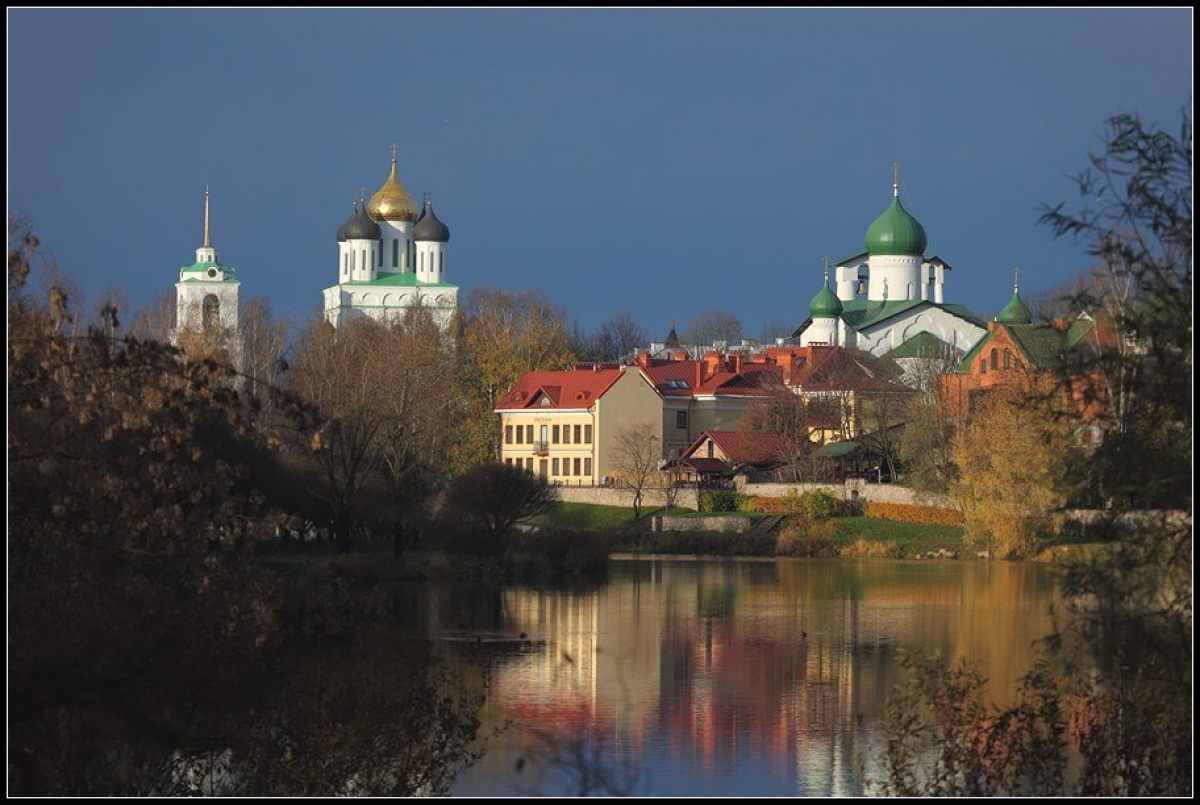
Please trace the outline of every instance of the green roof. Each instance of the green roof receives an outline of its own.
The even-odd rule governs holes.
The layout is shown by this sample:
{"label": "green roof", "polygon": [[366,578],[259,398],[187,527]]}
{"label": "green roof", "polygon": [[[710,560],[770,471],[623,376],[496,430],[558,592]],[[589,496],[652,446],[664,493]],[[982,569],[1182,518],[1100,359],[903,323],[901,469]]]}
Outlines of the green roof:
{"label": "green roof", "polygon": [[[842,301],[842,311],[840,319],[857,332],[922,305],[938,308],[979,327],[986,328],[986,324],[964,305],[958,304],[939,304],[924,299],[881,302],[865,300],[856,300]],[[798,337],[812,320],[811,316],[793,332],[793,337]]]}
{"label": "green roof", "polygon": [[942,304],[940,307],[956,316],[986,329],[987,323],[977,316],[971,309],[964,305],[960,304]]}
{"label": "green roof", "polygon": [[377,279],[368,281],[348,281],[339,284],[345,285],[360,286],[366,285],[375,286],[429,287],[458,287],[448,283],[419,282],[415,273],[407,272],[381,275]]}
{"label": "green roof", "polygon": [[905,255],[922,256],[928,243],[926,234],[921,224],[905,210],[896,194],[888,208],[872,222],[867,231],[864,242],[866,250],[872,255]]}
{"label": "green roof", "polygon": [[817,451],[818,455],[831,458],[839,458],[850,454],[857,450],[860,446],[858,442],[853,440],[837,442],[831,442],[824,445]]}
{"label": "green roof", "polygon": [[954,355],[956,351],[954,347],[926,331],[922,331],[904,342],[900,345],[885,355],[890,358],[937,358]]}
{"label": "green roof", "polygon": [[1043,325],[1023,324],[1006,325],[1014,339],[1034,367],[1040,369],[1050,368],[1058,364],[1065,345],[1065,334],[1055,328]]}
{"label": "green roof", "polygon": [[862,300],[843,301],[842,320],[855,330],[859,330],[909,310],[923,303],[923,300],[902,300],[882,302]]}
{"label": "green roof", "polygon": [[834,264],[838,266],[842,266],[851,263],[859,263],[869,256],[869,252],[863,251],[843,258]]}
{"label": "green roof", "polygon": [[819,292],[814,296],[810,303],[810,312],[813,317],[834,318],[838,317],[843,311],[843,306],[841,301],[833,292],[826,281]]}
{"label": "green roof", "polygon": [[1015,289],[1013,297],[1000,312],[997,318],[999,322],[1007,324],[1028,324],[1032,323],[1033,319],[1031,312],[1020,298],[1018,293]]}
{"label": "green roof", "polygon": [[[1041,370],[1052,368],[1057,365],[1066,346],[1067,339],[1063,332],[1047,325],[1024,324],[1001,324],[1007,331],[1031,368]],[[960,373],[969,371],[972,363],[999,330],[991,330],[982,338],[964,355],[959,368]]]}
{"label": "green roof", "polygon": [[234,267],[221,264],[215,261],[213,262],[199,262],[186,266],[181,267],[180,272],[194,272],[198,273],[205,272],[210,268],[215,268],[229,274],[237,273]]}
{"label": "green roof", "polygon": [[1074,321],[1070,326],[1067,332],[1065,347],[1069,349],[1074,347],[1093,330],[1095,323],[1090,319],[1081,316]]}

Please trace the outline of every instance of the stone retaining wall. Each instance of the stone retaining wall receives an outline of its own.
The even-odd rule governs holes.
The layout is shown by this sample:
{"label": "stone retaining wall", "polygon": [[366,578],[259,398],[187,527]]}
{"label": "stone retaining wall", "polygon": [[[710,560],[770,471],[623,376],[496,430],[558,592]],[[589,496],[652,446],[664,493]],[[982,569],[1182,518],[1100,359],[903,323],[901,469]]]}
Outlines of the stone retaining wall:
{"label": "stone retaining wall", "polygon": [[652,530],[656,532],[668,531],[679,532],[693,532],[700,531],[711,532],[740,533],[749,531],[753,529],[755,522],[753,518],[741,516],[730,516],[712,515],[703,517],[658,516],[652,517]]}
{"label": "stone retaining wall", "polygon": [[824,490],[841,499],[848,500],[852,498],[851,491],[857,490],[860,498],[873,501],[952,509],[955,508],[947,496],[936,493],[920,493],[905,487],[894,484],[870,484],[861,479],[847,479],[844,483],[832,484],[792,483],[747,483],[744,478],[736,478],[737,491],[743,494],[766,497],[783,497],[790,489],[794,489],[799,493],[815,490]]}
{"label": "stone retaining wall", "polygon": [[[619,506],[632,508],[633,496],[632,491],[615,487],[567,486],[557,486],[556,490],[560,501],[601,505]],[[698,509],[696,489],[691,487],[677,489],[675,506],[693,509]],[[660,507],[665,506],[665,500],[661,489],[648,489],[643,491],[643,506]]]}

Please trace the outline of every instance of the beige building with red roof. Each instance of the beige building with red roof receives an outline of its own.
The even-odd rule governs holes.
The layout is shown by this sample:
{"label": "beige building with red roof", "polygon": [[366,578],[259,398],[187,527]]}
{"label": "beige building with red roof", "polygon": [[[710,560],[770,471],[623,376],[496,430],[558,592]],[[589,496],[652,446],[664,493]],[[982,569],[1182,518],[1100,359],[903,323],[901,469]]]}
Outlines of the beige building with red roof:
{"label": "beige building with red roof", "polygon": [[623,431],[647,428],[661,441],[662,399],[651,381],[637,366],[616,366],[600,364],[578,364],[570,370],[529,372],[498,400],[494,410],[501,417],[499,461],[524,468],[550,482],[568,485],[595,485],[615,474],[617,440]]}

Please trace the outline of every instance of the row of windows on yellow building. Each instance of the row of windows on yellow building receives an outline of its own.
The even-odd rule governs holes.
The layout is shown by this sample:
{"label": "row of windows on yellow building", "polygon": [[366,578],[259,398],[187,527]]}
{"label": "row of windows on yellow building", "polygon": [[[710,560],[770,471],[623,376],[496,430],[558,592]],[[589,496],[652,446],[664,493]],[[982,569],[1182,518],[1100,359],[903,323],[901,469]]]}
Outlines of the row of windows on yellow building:
{"label": "row of windows on yellow building", "polygon": [[538,445],[555,444],[591,444],[593,436],[593,426],[589,424],[561,425],[549,425],[543,424],[538,427],[538,440],[534,440],[535,428],[534,424],[523,425],[505,425],[505,445],[522,444]]}

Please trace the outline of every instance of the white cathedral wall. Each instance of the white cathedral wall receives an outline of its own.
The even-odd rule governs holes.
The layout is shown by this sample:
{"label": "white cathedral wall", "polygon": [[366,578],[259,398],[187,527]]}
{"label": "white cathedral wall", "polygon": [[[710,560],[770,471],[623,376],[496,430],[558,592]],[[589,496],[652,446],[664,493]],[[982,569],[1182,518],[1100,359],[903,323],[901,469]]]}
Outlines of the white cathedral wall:
{"label": "white cathedral wall", "polygon": [[921,332],[927,332],[965,353],[981,338],[986,334],[986,330],[938,308],[922,307],[858,332],[855,347],[880,357]]}
{"label": "white cathedral wall", "polygon": [[380,321],[396,321],[403,317],[405,309],[416,304],[418,300],[430,309],[436,321],[444,328],[448,326],[458,303],[458,288],[414,288],[379,286],[375,287],[335,286],[324,290],[324,305],[326,321],[336,326],[356,318],[367,317]]}
{"label": "white cathedral wall", "polygon": [[837,326],[841,320],[835,319],[815,318],[801,336],[801,346],[807,346],[813,344],[838,345],[837,336]]}
{"label": "white cathedral wall", "polygon": [[[411,222],[382,220],[377,222],[381,229],[383,244],[383,266],[381,270],[384,273],[395,273],[403,271],[413,271],[407,261]],[[398,265],[394,266],[392,261],[393,253],[398,257]],[[398,246],[394,246],[393,242],[398,242]]]}
{"label": "white cathedral wall", "polygon": [[922,257],[918,256],[892,255],[872,255],[869,259],[868,299],[872,301],[883,301],[886,281],[886,301],[894,301],[921,298],[918,284],[920,280]]}
{"label": "white cathedral wall", "polygon": [[214,282],[188,281],[176,283],[177,293],[177,329],[199,329],[202,325],[202,309],[203,299],[211,294],[217,297],[219,304],[219,315],[221,328],[236,328],[238,324],[238,284],[233,282]]}
{"label": "white cathedral wall", "polygon": [[863,262],[857,262],[852,264],[840,265],[835,268],[836,293],[840,301],[853,301],[857,296],[857,289],[859,269]]}

